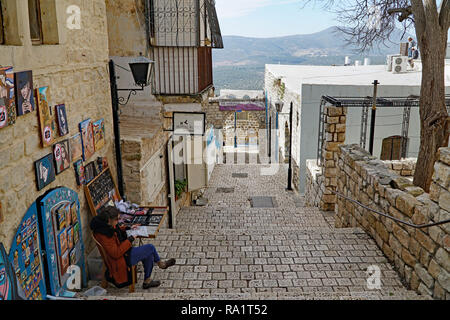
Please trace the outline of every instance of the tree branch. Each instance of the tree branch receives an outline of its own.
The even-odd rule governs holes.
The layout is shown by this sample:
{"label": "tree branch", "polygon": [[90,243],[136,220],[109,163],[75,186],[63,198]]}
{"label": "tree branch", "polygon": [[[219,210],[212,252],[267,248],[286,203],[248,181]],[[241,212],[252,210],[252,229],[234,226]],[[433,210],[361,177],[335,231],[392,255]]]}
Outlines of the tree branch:
{"label": "tree branch", "polygon": [[450,25],[450,1],[448,0],[443,0],[441,4],[440,10],[439,17],[440,24],[442,29],[447,30],[449,29]]}
{"label": "tree branch", "polygon": [[400,13],[400,15],[398,19],[399,22],[402,22],[409,18],[413,13],[412,11],[412,7],[410,6],[409,6],[405,8],[396,8],[390,9],[388,10],[388,14],[392,15],[393,14]]}

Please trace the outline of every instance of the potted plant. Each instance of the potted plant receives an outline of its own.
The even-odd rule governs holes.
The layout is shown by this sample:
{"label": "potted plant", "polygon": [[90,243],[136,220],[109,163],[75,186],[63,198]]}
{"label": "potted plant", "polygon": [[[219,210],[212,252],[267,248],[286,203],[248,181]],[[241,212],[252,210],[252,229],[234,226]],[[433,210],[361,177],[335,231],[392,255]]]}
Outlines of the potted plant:
{"label": "potted plant", "polygon": [[187,185],[187,180],[185,179],[183,180],[176,180],[175,183],[175,190],[176,196],[175,201],[177,201],[186,189]]}

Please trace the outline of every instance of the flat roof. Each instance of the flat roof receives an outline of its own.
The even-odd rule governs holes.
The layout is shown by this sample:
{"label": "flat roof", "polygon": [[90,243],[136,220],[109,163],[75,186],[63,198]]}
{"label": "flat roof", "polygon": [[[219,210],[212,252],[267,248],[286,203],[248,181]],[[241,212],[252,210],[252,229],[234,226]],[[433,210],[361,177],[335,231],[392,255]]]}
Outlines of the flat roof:
{"label": "flat roof", "polygon": [[[372,86],[374,80],[378,80],[381,85],[398,86],[421,86],[421,79],[422,75],[421,71],[409,71],[405,73],[395,74],[387,71],[385,65],[353,66],[319,66],[297,65],[281,65],[267,64],[265,69],[277,78],[281,77],[287,88],[293,91],[299,91],[302,84],[333,85],[349,85]],[[450,64],[446,63],[446,86],[450,86]]]}
{"label": "flat roof", "polygon": [[263,99],[265,98],[264,91],[262,90],[235,90],[224,89],[220,90],[220,96],[216,97],[216,99],[225,100],[248,100]]}

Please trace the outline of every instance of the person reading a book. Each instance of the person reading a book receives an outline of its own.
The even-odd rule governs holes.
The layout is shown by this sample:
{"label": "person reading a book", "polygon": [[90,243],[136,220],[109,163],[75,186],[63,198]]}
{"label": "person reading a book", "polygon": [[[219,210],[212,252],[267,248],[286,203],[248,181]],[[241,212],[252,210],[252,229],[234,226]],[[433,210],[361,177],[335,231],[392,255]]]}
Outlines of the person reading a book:
{"label": "person reading a book", "polygon": [[[161,269],[166,269],[176,264],[176,259],[171,259],[164,261],[161,260],[155,247],[151,244],[138,247],[132,247],[134,237],[127,235],[126,231],[127,227],[118,224],[120,211],[114,207],[110,206],[101,210],[97,216],[92,219],[90,226],[95,238],[101,245],[104,249],[107,255],[105,263],[110,266],[107,271],[107,280],[113,283],[117,287],[121,288],[130,285],[130,280],[129,267],[134,266],[141,262],[143,263],[145,276],[143,286],[144,290],[153,287],[157,287],[161,284],[160,281],[150,279],[155,262]],[[136,225],[131,228],[136,228]]]}

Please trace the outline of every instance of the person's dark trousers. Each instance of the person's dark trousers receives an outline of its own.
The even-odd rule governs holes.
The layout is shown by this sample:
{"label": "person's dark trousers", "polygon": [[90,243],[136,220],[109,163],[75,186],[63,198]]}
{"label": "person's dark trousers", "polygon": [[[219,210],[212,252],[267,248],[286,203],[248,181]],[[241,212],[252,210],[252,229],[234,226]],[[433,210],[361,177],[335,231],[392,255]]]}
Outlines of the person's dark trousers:
{"label": "person's dark trousers", "polygon": [[153,244],[150,244],[139,247],[133,247],[130,252],[130,263],[132,266],[137,265],[139,261],[143,261],[145,277],[144,280],[148,279],[151,275],[154,263],[157,263],[161,260]]}

